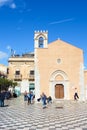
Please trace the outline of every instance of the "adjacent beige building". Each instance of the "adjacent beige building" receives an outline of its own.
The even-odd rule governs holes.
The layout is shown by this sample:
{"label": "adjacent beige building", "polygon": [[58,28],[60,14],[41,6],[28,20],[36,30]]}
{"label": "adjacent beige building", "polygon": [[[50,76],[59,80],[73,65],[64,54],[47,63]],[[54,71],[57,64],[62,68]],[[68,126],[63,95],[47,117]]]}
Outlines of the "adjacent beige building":
{"label": "adjacent beige building", "polygon": [[19,55],[12,55],[8,60],[9,65],[8,68],[8,79],[14,80],[13,81],[18,83],[18,86],[22,94],[25,90],[29,92],[30,89],[34,90],[35,86],[34,85],[34,53],[27,53],[29,54],[25,54],[21,56]]}
{"label": "adjacent beige building", "polygon": [[53,99],[67,99],[65,100],[73,99],[74,91],[75,93],[75,88],[77,88],[80,99],[80,100],[84,100],[87,99],[87,73],[86,69],[84,72],[84,65],[83,50],[72,45],[59,39],[50,43],[48,43],[48,32],[46,31],[35,31],[34,38],[34,53],[28,54],[21,56],[13,56],[9,58],[8,63],[9,61],[8,72],[8,78],[18,82],[20,89],[21,92],[24,92],[25,90],[29,91],[30,89],[34,90],[35,88],[35,95],[36,99],[39,97],[42,92],[45,92],[47,96],[51,95]]}

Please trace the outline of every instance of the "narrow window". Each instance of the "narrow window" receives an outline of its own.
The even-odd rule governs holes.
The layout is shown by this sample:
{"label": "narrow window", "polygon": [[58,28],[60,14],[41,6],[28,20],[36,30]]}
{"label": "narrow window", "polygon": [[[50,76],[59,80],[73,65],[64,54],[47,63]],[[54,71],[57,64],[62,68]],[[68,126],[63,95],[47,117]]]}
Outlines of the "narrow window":
{"label": "narrow window", "polygon": [[15,75],[20,75],[20,71],[15,71]]}
{"label": "narrow window", "polygon": [[7,68],[7,74],[9,74],[9,68]]}
{"label": "narrow window", "polygon": [[31,70],[30,73],[30,75],[34,75],[34,70]]}
{"label": "narrow window", "polygon": [[40,37],[39,40],[39,47],[42,48],[43,48],[43,44],[44,40],[43,37]]}

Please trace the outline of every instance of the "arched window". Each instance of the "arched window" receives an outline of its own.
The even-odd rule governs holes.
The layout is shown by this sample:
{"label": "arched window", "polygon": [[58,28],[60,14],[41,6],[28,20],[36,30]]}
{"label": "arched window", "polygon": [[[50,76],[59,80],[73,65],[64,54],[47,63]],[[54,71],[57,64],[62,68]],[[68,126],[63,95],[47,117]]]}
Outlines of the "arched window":
{"label": "arched window", "polygon": [[43,37],[40,37],[39,40],[39,47],[41,48],[45,47],[43,45],[44,41]]}

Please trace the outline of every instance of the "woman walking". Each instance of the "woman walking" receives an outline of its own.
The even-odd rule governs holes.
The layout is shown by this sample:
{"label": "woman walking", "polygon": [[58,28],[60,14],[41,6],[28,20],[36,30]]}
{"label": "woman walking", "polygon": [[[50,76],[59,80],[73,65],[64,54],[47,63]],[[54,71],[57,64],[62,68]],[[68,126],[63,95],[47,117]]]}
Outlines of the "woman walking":
{"label": "woman walking", "polygon": [[41,96],[41,97],[43,108],[43,109],[47,107],[46,106],[47,102],[46,104],[47,97],[43,92]]}

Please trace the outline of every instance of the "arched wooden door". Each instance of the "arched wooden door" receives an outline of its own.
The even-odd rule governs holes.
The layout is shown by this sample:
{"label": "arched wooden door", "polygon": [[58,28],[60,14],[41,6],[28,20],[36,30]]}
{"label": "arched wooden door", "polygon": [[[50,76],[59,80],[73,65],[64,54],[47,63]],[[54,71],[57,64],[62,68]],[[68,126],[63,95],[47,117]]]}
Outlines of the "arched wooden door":
{"label": "arched wooden door", "polygon": [[64,86],[61,84],[56,84],[55,87],[55,98],[61,98],[59,99],[64,98]]}

